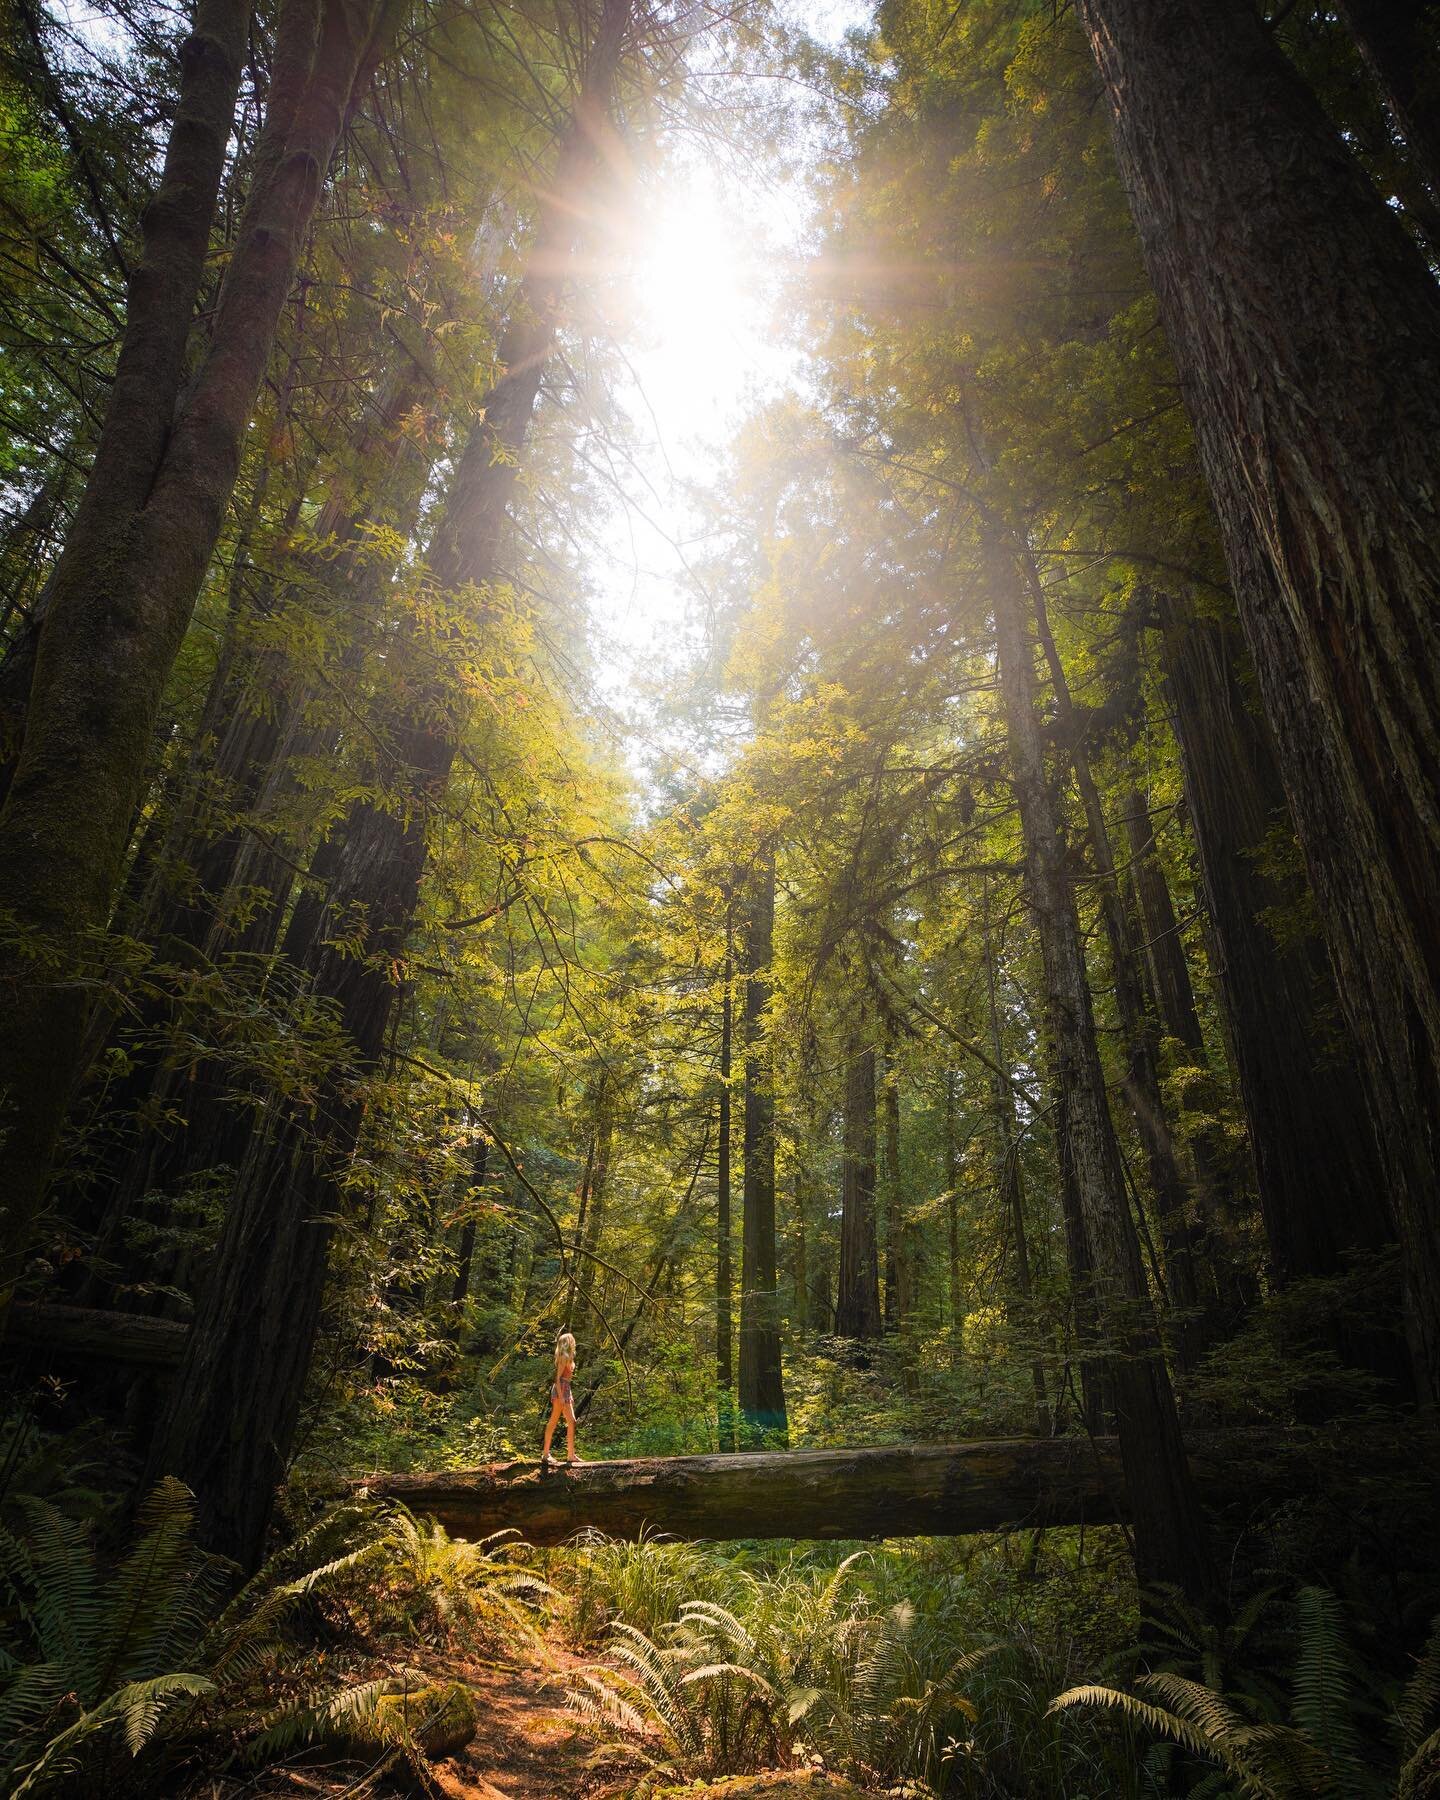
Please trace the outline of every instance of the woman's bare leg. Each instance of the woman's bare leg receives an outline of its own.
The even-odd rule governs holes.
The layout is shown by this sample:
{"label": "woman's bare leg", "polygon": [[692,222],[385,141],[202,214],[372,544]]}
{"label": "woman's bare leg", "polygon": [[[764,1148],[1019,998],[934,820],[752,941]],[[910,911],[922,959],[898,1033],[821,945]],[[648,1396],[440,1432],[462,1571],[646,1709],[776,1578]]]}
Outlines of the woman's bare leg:
{"label": "woman's bare leg", "polygon": [[549,1420],[545,1429],[542,1451],[542,1461],[549,1458],[554,1433],[562,1412],[562,1403],[557,1399],[553,1399]]}
{"label": "woman's bare leg", "polygon": [[573,1403],[564,1403],[564,1414],[566,1426],[566,1457],[568,1462],[576,1461],[575,1442],[576,1418]]}

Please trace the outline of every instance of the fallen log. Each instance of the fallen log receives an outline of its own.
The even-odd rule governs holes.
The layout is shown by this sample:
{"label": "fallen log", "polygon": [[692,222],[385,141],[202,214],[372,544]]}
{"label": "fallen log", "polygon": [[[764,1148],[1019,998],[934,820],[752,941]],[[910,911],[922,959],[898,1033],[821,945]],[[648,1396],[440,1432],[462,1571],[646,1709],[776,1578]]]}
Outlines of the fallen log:
{"label": "fallen log", "polygon": [[[412,1511],[436,1518],[453,1536],[474,1540],[510,1528],[534,1546],[561,1544],[585,1528],[632,1541],[650,1529],[689,1539],[879,1539],[898,1536],[962,1535],[1006,1528],[1116,1522],[1125,1516],[1124,1484],[1116,1439],[1063,1438],[982,1440],[954,1445],[692,1456],[588,1463],[542,1471],[535,1462],[499,1464],[467,1471],[376,1476],[356,1485],[361,1493],[400,1501]],[[1254,1499],[1303,1487],[1304,1433],[1237,1429],[1189,1434],[1185,1440],[1200,1493],[1209,1500]]]}
{"label": "fallen log", "polygon": [[66,1357],[153,1367],[175,1366],[183,1354],[189,1328],[184,1323],[110,1310],[49,1303],[15,1303],[10,1307],[3,1345],[6,1354],[35,1350]]}

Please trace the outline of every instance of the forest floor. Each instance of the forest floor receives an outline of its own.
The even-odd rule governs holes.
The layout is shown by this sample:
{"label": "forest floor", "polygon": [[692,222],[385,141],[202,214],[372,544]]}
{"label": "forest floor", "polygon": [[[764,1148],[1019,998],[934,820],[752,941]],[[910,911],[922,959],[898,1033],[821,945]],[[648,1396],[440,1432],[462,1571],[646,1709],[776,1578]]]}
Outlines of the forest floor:
{"label": "forest floor", "polygon": [[[649,1765],[640,1745],[604,1738],[565,1702],[566,1676],[595,1658],[581,1657],[552,1641],[518,1661],[435,1651],[409,1660],[438,1679],[464,1682],[473,1695],[480,1726],[465,1750],[430,1765],[431,1793],[453,1800],[620,1800],[634,1791]],[[424,1791],[418,1783],[396,1771],[334,1759],[333,1753],[278,1766],[244,1780],[210,1778],[183,1789],[184,1800],[348,1800]],[[651,1800],[705,1795],[720,1800],[870,1800],[850,1783],[802,1768],[727,1779],[697,1788],[652,1777]]]}
{"label": "forest floor", "polygon": [[584,1800],[622,1792],[634,1784],[645,1764],[621,1745],[602,1742],[564,1701],[564,1682],[568,1667],[584,1660],[551,1647],[552,1668],[536,1659],[527,1666],[482,1660],[458,1664],[451,1662],[444,1671],[446,1678],[465,1682],[474,1696],[479,1723],[477,1735],[461,1754],[436,1766],[437,1783],[451,1800],[553,1800],[572,1795]]}
{"label": "forest floor", "polygon": [[[462,1682],[472,1693],[478,1719],[477,1735],[465,1749],[430,1766],[434,1792],[453,1800],[608,1800],[631,1789],[646,1766],[641,1755],[600,1737],[564,1700],[568,1672],[588,1661],[552,1643],[544,1651],[498,1659],[454,1651],[410,1654],[405,1661],[439,1680]],[[184,1800],[243,1800],[357,1800],[363,1795],[422,1791],[418,1782],[401,1779],[399,1771],[366,1770],[355,1761],[338,1761],[333,1754],[308,1756],[240,1782],[211,1778],[184,1790]]]}

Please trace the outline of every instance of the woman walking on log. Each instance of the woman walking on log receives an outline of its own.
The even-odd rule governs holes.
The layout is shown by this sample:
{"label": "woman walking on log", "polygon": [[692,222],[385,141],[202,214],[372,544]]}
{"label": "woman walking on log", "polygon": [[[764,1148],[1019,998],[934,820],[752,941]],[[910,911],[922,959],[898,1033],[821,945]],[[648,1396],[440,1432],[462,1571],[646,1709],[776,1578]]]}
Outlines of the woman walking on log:
{"label": "woman walking on log", "polygon": [[566,1426],[566,1463],[572,1465],[579,1461],[575,1449],[576,1416],[573,1403],[572,1380],[576,1364],[576,1340],[568,1330],[558,1337],[555,1352],[555,1371],[551,1391],[551,1411],[544,1435],[541,1462],[542,1468],[548,1467],[551,1460],[551,1445],[557,1423],[563,1415]]}

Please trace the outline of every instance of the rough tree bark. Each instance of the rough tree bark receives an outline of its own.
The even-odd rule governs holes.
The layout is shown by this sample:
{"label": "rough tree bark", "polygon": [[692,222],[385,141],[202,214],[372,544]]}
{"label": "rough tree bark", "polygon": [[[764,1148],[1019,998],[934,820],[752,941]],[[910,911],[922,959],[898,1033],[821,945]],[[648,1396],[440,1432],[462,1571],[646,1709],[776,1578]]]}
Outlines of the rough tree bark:
{"label": "rough tree bark", "polygon": [[875,1216],[876,1157],[876,1059],[873,1047],[855,1048],[847,1068],[842,1157],[842,1209],[839,1266],[834,1328],[838,1336],[865,1339],[880,1337],[882,1331]]}
{"label": "rough tree bark", "polygon": [[759,854],[751,873],[744,937],[745,973],[743,1018],[744,1050],[743,1197],[741,1298],[738,1353],[739,1408],[747,1441],[759,1444],[785,1432],[787,1423],[782,1370],[776,1245],[775,1130],[773,1083],[765,1016],[771,994],[776,880],[774,849]]}
{"label": "rough tree bark", "polygon": [[[0,1090],[6,1095],[6,1192],[0,1306],[5,1303],[33,1228],[86,1039],[87,991],[66,968],[108,920],[145,775],[162,691],[186,630],[234,485],[246,428],[319,193],[357,83],[368,71],[384,0],[288,0],[277,28],[271,97],[257,150],[254,180],[219,296],[206,353],[172,424],[181,358],[224,154],[246,24],[242,10],[216,3],[213,36],[189,41],[204,102],[184,111],[176,193],[164,182],[148,214],[166,222],[164,258],[152,268],[149,235],[136,279],[148,284],[132,304],[136,335],[123,389],[119,376],[86,493],[52,579],[17,766],[0,822],[0,908],[60,953],[59,972],[40,959],[27,965],[0,1020]],[[182,317],[174,296],[191,282]]]}
{"label": "rough tree bark", "polygon": [[[562,1543],[587,1527],[632,1540],[655,1528],[687,1538],[883,1538],[900,1535],[960,1535],[1016,1527],[1102,1523],[1136,1515],[1123,1453],[1113,1438],[983,1440],[950,1446],[912,1446],[597,1462],[560,1474],[543,1474],[534,1463],[503,1464],[467,1471],[372,1477],[359,1485],[366,1495],[393,1498],[437,1520],[456,1536],[478,1538],[509,1527],[537,1546]],[[1318,1475],[1302,1436],[1267,1429],[1192,1433],[1185,1441],[1208,1499],[1222,1500],[1265,1493],[1287,1496],[1314,1484]]]}
{"label": "rough tree bark", "polygon": [[[251,1139],[181,1369],[151,1459],[151,1473],[175,1472],[195,1490],[205,1540],[252,1565],[261,1555],[274,1492],[288,1459],[318,1325],[329,1242],[364,1111],[364,1080],[381,1058],[425,867],[427,824],[440,806],[457,746],[456,697],[417,677],[407,706],[389,730],[388,754],[408,796],[404,809],[359,801],[320,851],[325,881],[315,905],[292,917],[286,951],[305,964],[315,992],[333,1002],[353,1050],[353,1066],[325,1085],[313,1117],[288,1116]],[[564,135],[514,313],[498,349],[502,371],[468,437],[430,546],[430,576],[440,590],[487,584],[495,575],[508,503],[556,332],[572,252],[585,220],[576,199],[604,151],[607,114],[630,19],[629,0],[607,0],[588,56],[573,120]],[[366,920],[365,955],[327,940],[327,917]]]}
{"label": "rough tree bark", "polygon": [[[1365,1086],[1324,952],[1313,937],[1298,933],[1278,942],[1265,920],[1294,910],[1298,896],[1281,878],[1268,872],[1263,851],[1270,832],[1291,826],[1270,732],[1245,697],[1242,647],[1232,626],[1179,598],[1166,597],[1161,615],[1167,700],[1182,755],[1185,794],[1196,845],[1214,952],[1214,972],[1230,1028],[1232,1051],[1247,1121],[1272,1275],[1277,1282],[1338,1272],[1348,1251],[1377,1249],[1394,1239],[1389,1213],[1373,1199],[1384,1188],[1375,1140],[1361,1097]],[[1187,1034],[1199,1031],[1181,1013],[1176,1019]]]}
{"label": "rough tree bark", "polygon": [[1137,1574],[1142,1584],[1170,1580],[1194,1595],[1210,1591],[1213,1574],[1128,1203],[1098,1050],[1079,922],[1067,873],[1063,823],[1045,770],[1031,647],[1024,632],[1023,574],[1017,556],[995,537],[986,546],[986,575],[995,615],[1000,682],[1014,784],[1026,854],[1026,889],[1041,945],[1056,1092],[1065,1105],[1065,1133],[1090,1259],[1089,1278],[1101,1335],[1097,1348],[1114,1395],[1117,1427],[1132,1506]]}
{"label": "rough tree bark", "polygon": [[1440,1398],[1440,1232],[1436,1228],[1437,1159],[1440,1155],[1440,684],[1440,513],[1433,467],[1440,426],[1440,292],[1427,265],[1246,0],[1080,0],[1079,8],[1109,101],[1119,161],[1177,367],[1345,1007],[1363,1054],[1383,1166],[1401,1238],[1411,1344],[1422,1394]]}

